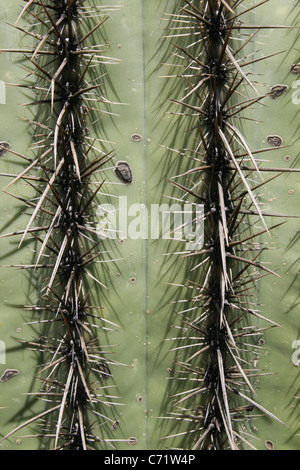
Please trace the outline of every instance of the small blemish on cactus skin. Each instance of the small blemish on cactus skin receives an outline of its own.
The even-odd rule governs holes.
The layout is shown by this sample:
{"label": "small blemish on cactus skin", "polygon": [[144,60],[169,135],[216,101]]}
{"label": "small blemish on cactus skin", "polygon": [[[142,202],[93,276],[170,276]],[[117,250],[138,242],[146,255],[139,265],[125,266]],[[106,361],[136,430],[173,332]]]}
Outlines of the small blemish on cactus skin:
{"label": "small blemish on cactus skin", "polygon": [[1,382],[6,382],[12,378],[18,375],[19,375],[19,370],[15,369],[9,369],[5,370],[0,379]]}
{"label": "small blemish on cactus skin", "polygon": [[142,141],[142,135],[136,133],[131,135],[131,140],[134,142],[138,142]]}
{"label": "small blemish on cactus skin", "polygon": [[268,440],[265,442],[266,449],[267,448],[269,450],[274,450],[274,443],[272,441]]}
{"label": "small blemish on cactus skin", "polygon": [[275,147],[280,147],[282,145],[283,141],[283,139],[278,135],[268,135],[266,141]]}
{"label": "small blemish on cactus skin", "polygon": [[124,161],[118,161],[114,169],[114,171],[116,175],[123,183],[127,184],[131,184],[132,182],[132,171],[128,162]]}
{"label": "small blemish on cactus skin", "polygon": [[295,74],[299,74],[300,72],[300,61],[299,63],[293,64],[291,67],[291,72]]}
{"label": "small blemish on cactus skin", "polygon": [[270,94],[271,98],[276,99],[280,97],[283,93],[287,91],[289,87],[287,85],[283,84],[279,84],[272,86],[270,90]]}
{"label": "small blemish on cactus skin", "polygon": [[2,141],[4,142],[0,142],[0,157],[1,157],[5,156],[8,149],[10,149],[10,144],[8,142]]}
{"label": "small blemish on cactus skin", "polygon": [[115,430],[119,427],[119,423],[120,424],[118,420],[114,422],[112,426],[112,430]]}
{"label": "small blemish on cactus skin", "polygon": [[130,437],[128,440],[128,445],[136,445],[137,443],[138,442],[136,437]]}

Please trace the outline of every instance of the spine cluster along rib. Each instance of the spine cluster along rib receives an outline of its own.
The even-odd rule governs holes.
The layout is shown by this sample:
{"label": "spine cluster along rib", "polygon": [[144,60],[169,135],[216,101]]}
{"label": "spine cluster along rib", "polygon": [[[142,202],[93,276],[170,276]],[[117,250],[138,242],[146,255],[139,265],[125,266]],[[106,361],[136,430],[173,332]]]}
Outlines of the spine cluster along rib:
{"label": "spine cluster along rib", "polygon": [[[49,438],[42,444],[55,449],[86,449],[110,446],[109,431],[114,421],[112,411],[115,398],[112,393],[111,368],[112,360],[107,359],[110,349],[106,342],[106,333],[115,326],[101,316],[101,293],[96,307],[91,304],[91,288],[96,282],[98,292],[108,289],[97,277],[93,270],[98,260],[103,260],[105,255],[96,233],[95,198],[99,196],[104,181],[97,181],[97,174],[112,157],[97,147],[97,140],[89,137],[88,126],[98,121],[101,114],[100,102],[106,108],[108,101],[102,95],[102,63],[110,59],[103,55],[107,44],[99,45],[92,40],[107,18],[103,7],[89,5],[83,0],[52,0],[40,2],[27,1],[15,25],[36,43],[33,49],[25,51],[29,84],[21,85],[35,94],[35,99],[30,105],[36,109],[37,118],[28,122],[35,128],[34,159],[18,154],[27,164],[25,168],[8,186],[24,180],[33,187],[34,197],[23,201],[32,210],[26,229],[10,235],[21,235],[21,244],[26,237],[31,237],[35,243],[36,258],[32,264],[22,267],[38,272],[39,299],[36,304],[25,307],[36,316],[34,323],[41,324],[40,336],[28,346],[42,354],[42,364],[37,375],[43,386],[39,391],[30,393],[45,401],[45,409],[12,431],[7,437],[24,427],[35,423],[39,423],[39,433],[35,436]],[[26,17],[30,25],[24,30],[21,25]]]}
{"label": "spine cluster along rib", "polygon": [[173,101],[180,108],[178,120],[189,119],[189,148],[175,150],[175,154],[188,159],[187,170],[169,180],[181,193],[182,202],[189,200],[194,204],[204,204],[204,241],[203,248],[185,254],[191,266],[187,283],[182,286],[187,297],[179,301],[186,307],[180,313],[182,326],[174,348],[177,352],[173,389],[174,408],[168,416],[177,422],[178,432],[168,436],[179,441],[185,449],[238,449],[244,446],[252,448],[251,429],[247,428],[247,423],[259,414],[265,414],[280,421],[256,401],[254,386],[255,377],[261,375],[255,365],[259,350],[255,348],[263,331],[276,325],[257,307],[257,281],[268,274],[277,275],[260,262],[259,257],[266,247],[260,243],[260,235],[269,238],[272,227],[268,228],[265,219],[269,214],[263,211],[257,197],[257,190],[280,173],[280,169],[275,169],[276,175],[266,176],[270,168],[263,167],[256,157],[269,148],[252,151],[242,131],[243,117],[248,106],[258,105],[263,96],[259,95],[248,68],[259,59],[247,58],[245,50],[260,29],[265,27],[245,24],[243,15],[260,5],[246,7],[246,2],[238,1],[208,0],[190,1],[184,0],[180,10],[171,15],[169,31],[173,43],[177,32],[176,43],[177,71],[180,63],[185,87],[184,97]]}

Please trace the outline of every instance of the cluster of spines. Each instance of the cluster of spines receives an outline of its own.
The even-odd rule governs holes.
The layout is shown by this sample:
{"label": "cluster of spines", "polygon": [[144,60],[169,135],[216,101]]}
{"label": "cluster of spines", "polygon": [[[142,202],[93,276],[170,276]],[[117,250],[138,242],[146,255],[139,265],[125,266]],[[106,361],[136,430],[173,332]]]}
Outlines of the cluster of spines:
{"label": "cluster of spines", "polygon": [[[107,57],[101,59],[101,48],[97,43],[87,47],[86,40],[92,38],[107,18],[100,7],[84,6],[84,0],[54,0],[39,2],[31,0],[26,3],[15,26],[35,40],[36,44],[33,50],[23,50],[30,64],[29,79],[33,77],[33,84],[19,85],[35,92],[35,99],[30,105],[36,107],[38,118],[28,122],[36,128],[33,149],[37,155],[34,159],[17,154],[29,164],[6,188],[20,180],[32,185],[35,193],[32,199],[22,199],[32,210],[26,229],[8,235],[21,235],[21,244],[27,235],[34,239],[36,256],[33,263],[21,267],[34,270],[39,269],[39,293],[37,303],[25,308],[34,312],[36,319],[32,322],[41,324],[40,336],[34,341],[28,342],[29,347],[42,353],[42,362],[38,375],[43,384],[41,390],[29,394],[45,400],[45,410],[14,429],[6,438],[28,425],[43,420],[43,432],[36,435],[49,437],[54,449],[75,449],[82,450],[110,446],[109,431],[113,422],[113,409],[116,397],[110,390],[114,385],[110,382],[112,361],[107,358],[111,348],[104,343],[107,332],[117,326],[100,316],[102,305],[95,307],[91,304],[91,289],[94,284],[99,290],[108,289],[92,270],[99,259],[104,260],[104,249],[99,245],[94,217],[97,198],[104,183],[95,177],[111,158],[111,155],[96,148],[95,141],[88,137],[87,122],[89,113],[94,121],[98,120],[99,102],[110,103],[100,94],[101,62],[108,61]],[[19,23],[27,14],[34,24],[28,29],[20,28]],[[89,84],[91,67],[95,61],[98,66],[98,74]],[[95,433],[92,426],[100,428]],[[94,24],[90,26],[90,17]]]}
{"label": "cluster of spines", "polygon": [[[181,436],[183,448],[222,450],[228,448],[235,450],[246,445],[253,447],[250,435],[244,426],[252,417],[249,411],[257,410],[280,421],[256,401],[253,379],[261,373],[252,365],[259,355],[256,341],[265,329],[277,325],[259,311],[255,288],[258,280],[267,274],[277,275],[258,260],[265,247],[260,244],[260,235],[269,234],[273,227],[268,228],[264,218],[270,214],[263,212],[255,192],[269,181],[263,177],[270,169],[261,166],[254,156],[268,149],[252,152],[241,130],[242,112],[262,99],[245,68],[260,59],[243,59],[243,50],[260,29],[268,26],[246,26],[241,20],[242,15],[258,6],[244,7],[237,13],[242,1],[205,0],[197,1],[184,0],[179,13],[174,13],[172,27],[172,41],[177,28],[179,38],[186,38],[188,28],[191,36],[190,44],[181,47],[179,39],[175,45],[180,59],[184,61],[182,76],[187,86],[184,97],[173,101],[182,108],[178,114],[188,116],[194,149],[176,151],[176,155],[187,156],[189,162],[197,163],[176,177],[172,176],[171,183],[183,192],[182,201],[190,200],[204,205],[204,247],[196,251],[186,253],[192,267],[185,287],[190,294],[185,300],[185,305],[192,305],[179,312],[182,319],[181,334],[176,338],[177,368],[173,382],[175,407],[168,418],[174,418],[179,430],[168,437]],[[235,36],[245,28],[255,30],[235,49]],[[186,431],[182,431],[181,421],[189,423]],[[255,96],[248,98],[245,94],[249,88]],[[274,169],[277,177],[284,170]],[[257,326],[262,320],[266,325]],[[256,228],[259,220],[262,228]]]}

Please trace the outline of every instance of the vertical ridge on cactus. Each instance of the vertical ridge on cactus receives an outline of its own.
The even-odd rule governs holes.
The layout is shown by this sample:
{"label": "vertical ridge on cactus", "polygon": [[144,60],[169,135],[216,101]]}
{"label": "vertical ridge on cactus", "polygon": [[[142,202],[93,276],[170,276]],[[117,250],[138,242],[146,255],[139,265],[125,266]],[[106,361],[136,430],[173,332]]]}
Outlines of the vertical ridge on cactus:
{"label": "vertical ridge on cactus", "polygon": [[[26,104],[36,109],[36,118],[28,122],[34,127],[33,159],[19,155],[28,165],[5,189],[23,180],[31,185],[35,194],[31,199],[19,198],[32,210],[26,228],[17,232],[21,237],[19,247],[30,237],[35,243],[35,260],[31,265],[20,265],[24,269],[40,269],[37,305],[27,306],[27,311],[32,311],[41,327],[38,338],[27,345],[41,354],[41,363],[38,376],[42,384],[41,389],[30,394],[45,403],[46,408],[10,432],[4,439],[35,422],[44,422],[40,434],[49,437],[47,447],[57,449],[77,449],[108,448],[114,445],[110,425],[114,422],[113,408],[121,403],[115,393],[110,365],[117,363],[108,357],[112,352],[105,339],[108,329],[118,328],[99,314],[91,302],[91,287],[95,282],[101,290],[109,288],[93,272],[98,257],[105,263],[105,252],[97,236],[95,214],[95,200],[101,193],[105,180],[97,181],[97,171],[104,168],[113,155],[93,146],[88,137],[88,125],[93,123],[110,103],[102,94],[103,63],[114,60],[103,54],[107,45],[96,44],[91,39],[107,19],[104,7],[85,6],[84,0],[61,0],[38,2],[28,1],[17,19],[15,26],[34,39],[33,49],[24,51],[27,61],[27,84],[18,85],[34,93],[34,100]],[[26,17],[32,25],[27,29],[19,27]],[[96,75],[91,64],[98,66]],[[96,184],[96,189],[91,189],[91,183]]]}
{"label": "vertical ridge on cactus", "polygon": [[[172,392],[174,408],[168,418],[174,418],[176,433],[168,435],[182,448],[197,449],[234,450],[249,446],[255,448],[251,442],[251,431],[245,426],[254,418],[251,412],[256,410],[282,423],[280,419],[255,400],[255,379],[261,373],[252,366],[255,354],[253,338],[258,337],[264,329],[279,326],[272,318],[267,318],[257,305],[255,284],[265,274],[278,275],[258,259],[267,246],[261,246],[259,235],[270,233],[275,226],[269,228],[265,220],[269,214],[262,208],[256,191],[273,179],[265,176],[270,170],[255,155],[265,150],[252,151],[243,134],[241,126],[247,108],[260,103],[264,96],[260,96],[248,67],[260,59],[244,55],[248,45],[260,29],[272,27],[267,25],[247,25],[243,16],[260,5],[248,6],[247,2],[213,0],[183,1],[181,8],[171,16],[168,36],[175,41],[177,64],[182,64],[180,73],[186,84],[183,98],[172,101],[179,107],[179,119],[188,119],[191,148],[182,153],[192,161],[188,170],[172,178],[171,183],[182,193],[181,200],[204,204],[204,247],[195,251],[187,251],[183,256],[190,258],[190,270],[186,285],[190,287],[189,296],[185,301],[191,307],[179,312],[182,322],[181,332],[174,344],[178,354],[177,371],[173,378]],[[264,327],[256,325],[256,319],[265,323]],[[277,176],[287,170],[277,168]],[[250,29],[249,35],[242,35]],[[261,228],[256,228],[259,220]]]}

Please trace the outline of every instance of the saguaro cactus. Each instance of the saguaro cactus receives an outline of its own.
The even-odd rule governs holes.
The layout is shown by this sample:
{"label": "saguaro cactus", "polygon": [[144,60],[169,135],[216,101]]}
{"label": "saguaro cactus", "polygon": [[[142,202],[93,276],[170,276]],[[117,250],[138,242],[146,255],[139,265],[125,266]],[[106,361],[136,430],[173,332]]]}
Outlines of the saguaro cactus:
{"label": "saguaro cactus", "polygon": [[[185,0],[152,2],[133,0],[129,3],[64,0],[37,2],[30,0],[22,7],[5,5],[5,38],[2,42],[1,69],[6,70],[2,112],[3,132],[1,150],[3,201],[2,213],[10,212],[3,221],[0,241],[5,253],[2,271],[4,289],[1,337],[3,347],[1,394],[2,448],[65,449],[190,449],[297,448],[297,417],[276,406],[287,392],[293,408],[296,383],[284,382],[281,370],[294,372],[293,345],[297,338],[297,280],[290,286],[296,268],[284,269],[295,257],[296,243],[285,254],[283,270],[281,256],[297,228],[297,164],[288,164],[297,151],[297,122],[286,124],[294,113],[295,100],[291,100],[297,69],[297,29],[292,0],[275,8],[271,25],[268,13],[276,1],[261,2],[210,0]],[[21,120],[15,121],[25,94],[28,102]],[[283,38],[291,44],[285,54],[280,46]],[[285,354],[274,368],[284,343]],[[283,288],[288,292],[279,303]],[[22,321],[17,303],[23,307]],[[4,125],[7,106],[10,112]],[[270,344],[269,354],[262,354]]]}

